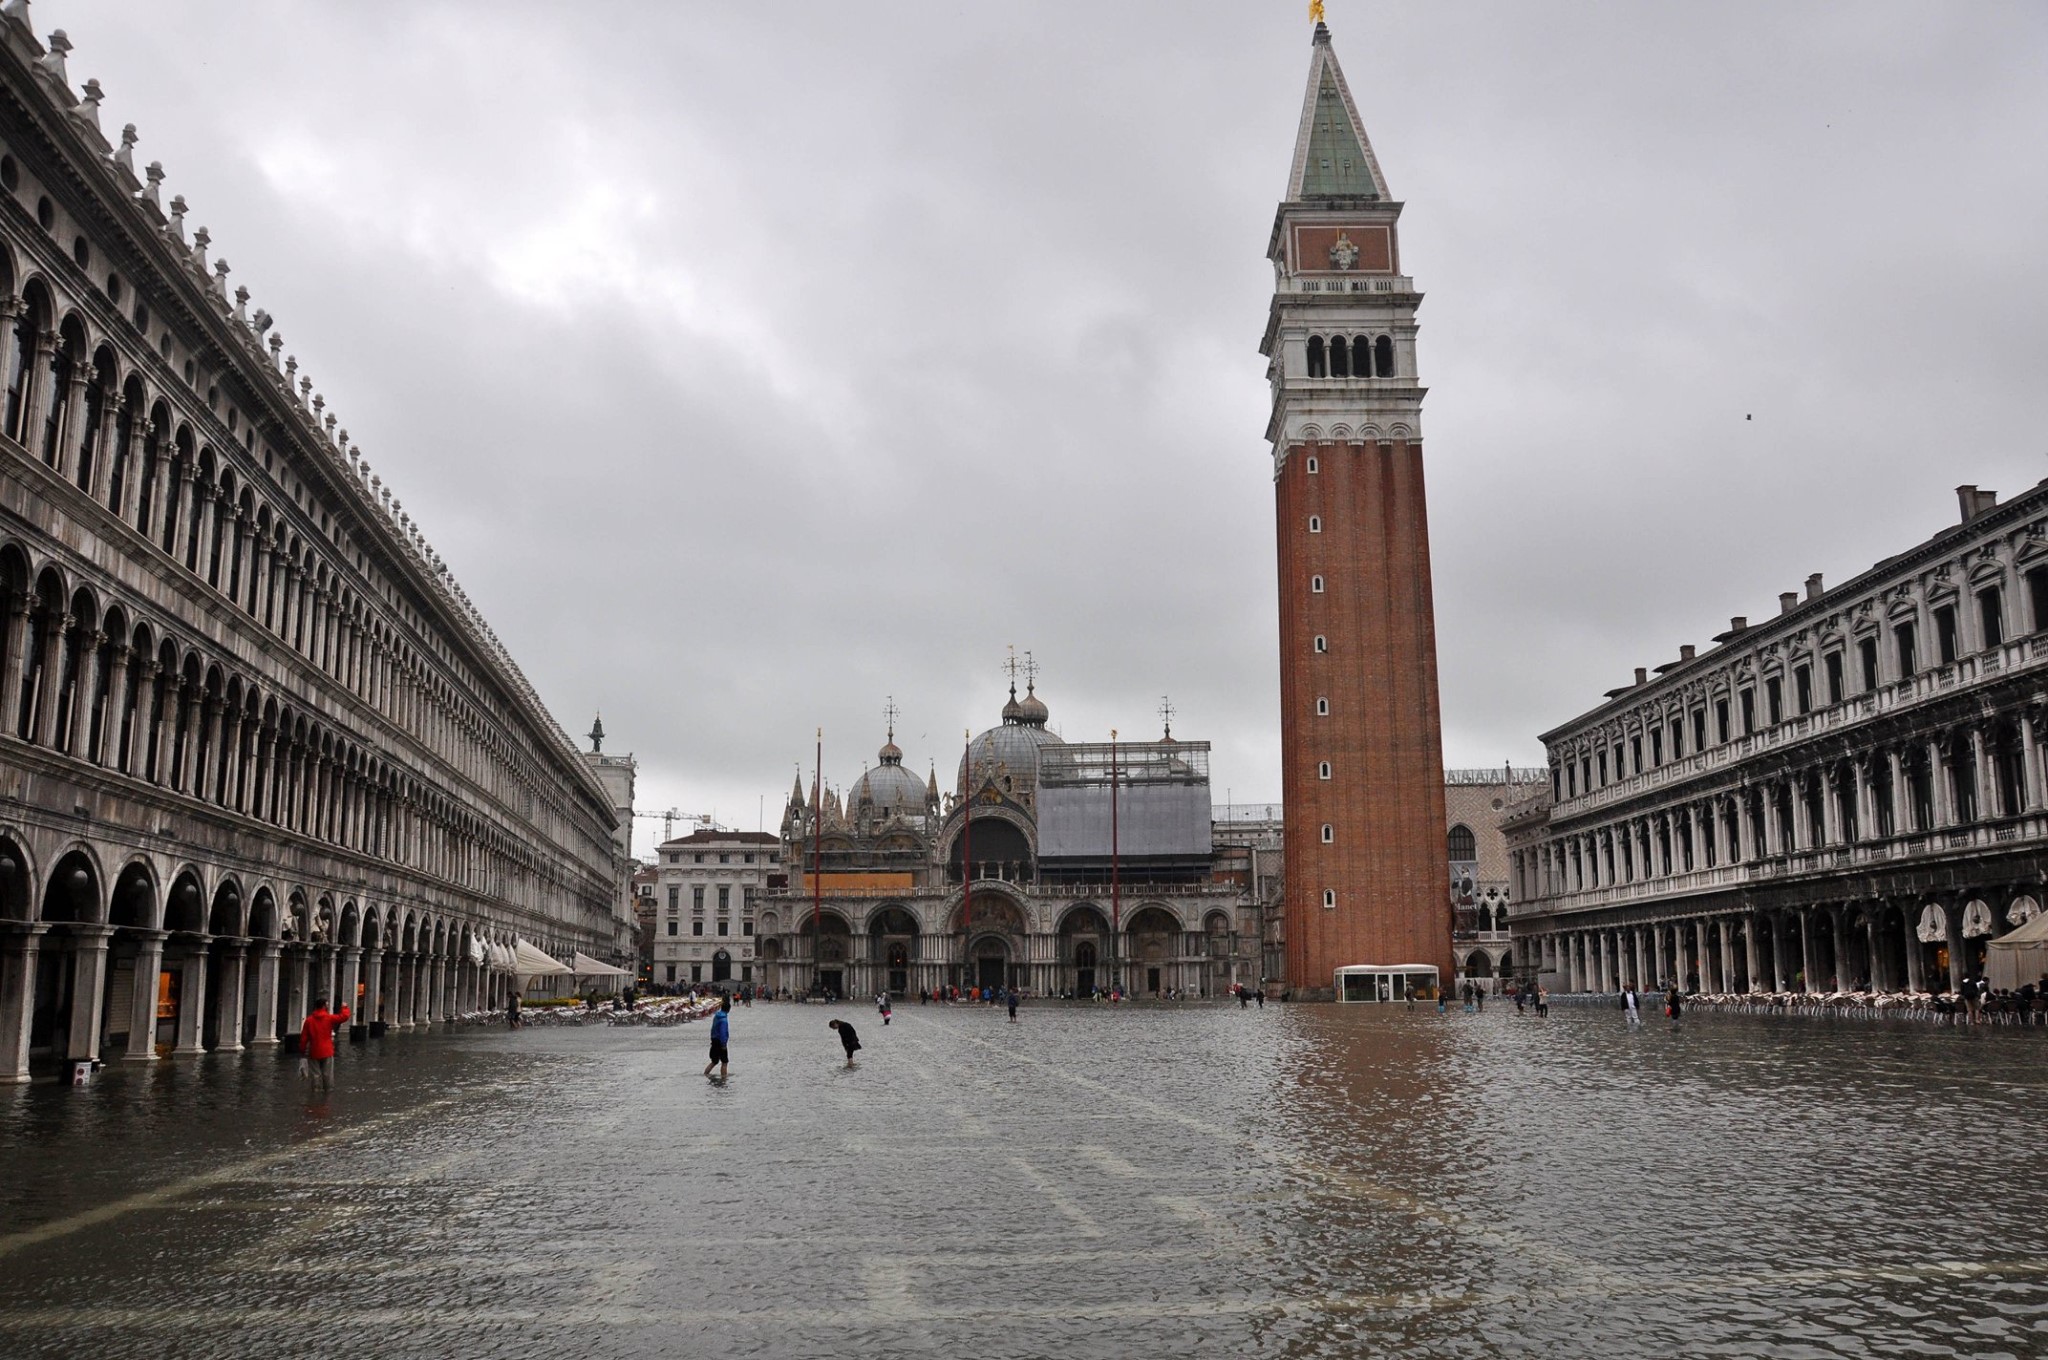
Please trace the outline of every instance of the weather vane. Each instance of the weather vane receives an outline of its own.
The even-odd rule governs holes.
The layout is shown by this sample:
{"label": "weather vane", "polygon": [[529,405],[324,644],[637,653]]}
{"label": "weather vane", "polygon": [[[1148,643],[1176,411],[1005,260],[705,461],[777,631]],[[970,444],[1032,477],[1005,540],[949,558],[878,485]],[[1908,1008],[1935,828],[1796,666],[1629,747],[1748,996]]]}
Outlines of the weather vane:
{"label": "weather vane", "polygon": [[1165,739],[1171,740],[1171,719],[1177,712],[1167,696],[1162,696],[1160,706],[1158,711],[1162,719]]}
{"label": "weather vane", "polygon": [[1035,688],[1035,678],[1039,671],[1039,667],[1031,651],[1027,650],[1024,655],[1024,660],[1021,664],[1021,669],[1027,681],[1027,688]]}
{"label": "weather vane", "polygon": [[1309,16],[1314,23],[1322,24],[1325,20],[1324,0],[1310,0],[1309,9]]}
{"label": "weather vane", "polygon": [[893,728],[895,720],[900,716],[900,711],[893,701],[893,695],[889,695],[885,703],[884,714],[888,732],[888,740],[893,742]]}

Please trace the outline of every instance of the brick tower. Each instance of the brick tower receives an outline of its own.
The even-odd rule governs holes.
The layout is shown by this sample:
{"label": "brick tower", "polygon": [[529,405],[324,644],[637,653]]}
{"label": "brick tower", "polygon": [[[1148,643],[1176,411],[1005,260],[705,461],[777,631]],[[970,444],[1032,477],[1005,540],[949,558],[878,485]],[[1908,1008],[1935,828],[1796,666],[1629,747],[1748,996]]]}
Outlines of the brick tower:
{"label": "brick tower", "polygon": [[1261,350],[1269,359],[1277,517],[1285,837],[1284,904],[1288,982],[1299,995],[1328,996],[1339,965],[1435,964],[1446,982],[1453,976],[1439,706],[1415,343],[1419,295],[1401,272],[1396,225],[1402,205],[1392,200],[1323,24],[1318,24],[1289,185],[1270,240],[1277,285]]}

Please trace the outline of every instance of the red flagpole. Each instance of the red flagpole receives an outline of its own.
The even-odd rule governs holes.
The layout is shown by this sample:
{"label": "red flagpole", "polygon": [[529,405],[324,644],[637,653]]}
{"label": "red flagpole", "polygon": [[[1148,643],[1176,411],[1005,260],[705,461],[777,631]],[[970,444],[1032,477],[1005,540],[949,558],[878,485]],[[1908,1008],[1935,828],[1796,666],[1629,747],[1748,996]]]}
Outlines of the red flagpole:
{"label": "red flagpole", "polygon": [[822,727],[817,729],[817,742],[814,769],[813,812],[813,895],[814,903],[813,926],[813,992],[819,990],[821,953],[821,902],[822,890],[821,867],[822,807]]}
{"label": "red flagpole", "polygon": [[963,788],[965,799],[963,818],[963,911],[963,982],[969,979],[972,960],[968,956],[969,940],[971,932],[971,885],[972,881],[971,832],[973,794],[972,737],[970,732],[964,732],[965,739]]}
{"label": "red flagpole", "polygon": [[1117,732],[1112,728],[1112,766],[1111,773],[1112,795],[1112,879],[1113,929],[1112,943],[1114,965],[1113,984],[1121,985],[1121,951],[1117,946],[1120,940],[1120,849],[1119,826],[1119,783]]}

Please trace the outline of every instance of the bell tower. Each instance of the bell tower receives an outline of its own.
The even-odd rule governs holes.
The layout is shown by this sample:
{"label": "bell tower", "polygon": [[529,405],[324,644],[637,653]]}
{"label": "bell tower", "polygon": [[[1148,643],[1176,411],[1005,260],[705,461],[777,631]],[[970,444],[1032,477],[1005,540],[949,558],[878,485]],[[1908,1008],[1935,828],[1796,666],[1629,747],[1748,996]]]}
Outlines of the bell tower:
{"label": "bell tower", "polygon": [[1268,358],[1278,549],[1285,853],[1284,904],[1288,982],[1300,995],[1329,996],[1340,965],[1434,964],[1447,985],[1453,976],[1440,724],[1416,347],[1418,294],[1401,269],[1397,225],[1402,206],[1392,198],[1323,24],[1319,21],[1286,195],[1268,244],[1277,282],[1261,350]]}

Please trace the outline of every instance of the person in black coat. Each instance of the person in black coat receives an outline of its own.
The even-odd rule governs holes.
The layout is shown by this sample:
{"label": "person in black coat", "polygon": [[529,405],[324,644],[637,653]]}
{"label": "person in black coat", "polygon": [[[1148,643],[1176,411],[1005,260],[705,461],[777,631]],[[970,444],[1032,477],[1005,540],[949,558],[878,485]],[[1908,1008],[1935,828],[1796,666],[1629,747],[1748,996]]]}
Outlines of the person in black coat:
{"label": "person in black coat", "polygon": [[854,1053],[862,1047],[853,1025],[846,1021],[835,1019],[829,1022],[829,1027],[837,1031],[846,1055],[846,1066],[850,1068],[854,1066]]}

